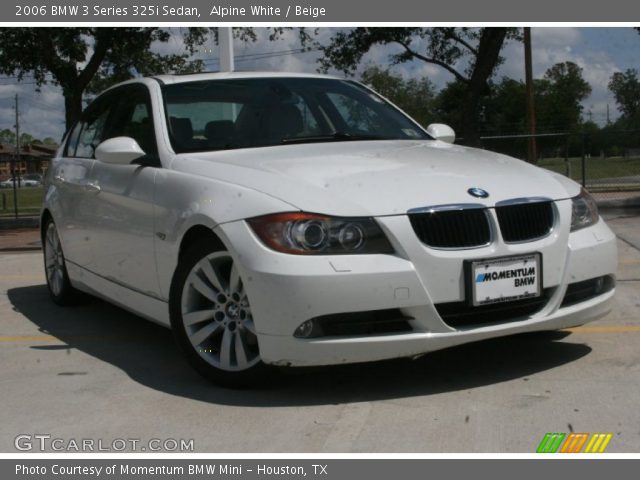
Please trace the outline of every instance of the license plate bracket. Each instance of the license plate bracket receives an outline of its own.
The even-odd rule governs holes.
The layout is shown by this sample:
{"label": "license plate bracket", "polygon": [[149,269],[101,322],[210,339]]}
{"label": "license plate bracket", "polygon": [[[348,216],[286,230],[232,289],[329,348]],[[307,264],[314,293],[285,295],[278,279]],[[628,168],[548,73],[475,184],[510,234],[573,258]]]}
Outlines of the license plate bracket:
{"label": "license plate bracket", "polygon": [[468,304],[474,307],[540,297],[543,291],[542,284],[542,256],[540,252],[519,255],[488,258],[473,260],[465,260],[464,267],[466,297]]}

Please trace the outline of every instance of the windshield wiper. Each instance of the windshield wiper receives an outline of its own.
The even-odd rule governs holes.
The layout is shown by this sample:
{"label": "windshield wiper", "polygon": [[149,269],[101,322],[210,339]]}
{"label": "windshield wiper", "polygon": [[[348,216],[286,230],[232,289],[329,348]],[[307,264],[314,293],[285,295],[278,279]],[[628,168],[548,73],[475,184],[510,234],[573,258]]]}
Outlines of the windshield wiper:
{"label": "windshield wiper", "polygon": [[293,144],[325,142],[343,141],[366,140],[385,140],[390,138],[374,135],[368,135],[352,134],[345,132],[335,132],[328,135],[319,135],[296,137],[286,137],[281,140],[282,144]]}

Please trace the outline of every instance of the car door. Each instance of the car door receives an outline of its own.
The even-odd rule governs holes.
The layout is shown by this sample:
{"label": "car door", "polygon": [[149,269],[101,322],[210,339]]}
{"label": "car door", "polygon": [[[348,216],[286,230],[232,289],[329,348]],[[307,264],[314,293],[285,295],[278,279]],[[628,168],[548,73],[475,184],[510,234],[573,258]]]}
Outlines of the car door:
{"label": "car door", "polygon": [[[150,166],[109,164],[96,160],[90,175],[90,182],[99,192],[91,200],[93,209],[92,240],[93,265],[96,273],[113,282],[153,297],[159,297],[159,289],[155,266],[154,245],[154,181],[157,169]],[[149,157],[157,157],[157,146],[154,130],[150,96],[147,87],[141,84],[134,84],[117,89],[118,98],[114,114],[110,120],[104,140],[115,137],[124,136],[134,138]]]}
{"label": "car door", "polygon": [[106,95],[95,102],[87,109],[68,135],[61,158],[52,164],[53,171],[51,180],[55,188],[52,193],[56,196],[58,210],[53,212],[64,249],[66,260],[89,269],[92,264],[92,232],[90,227],[93,222],[93,213],[90,199],[97,193],[88,179],[94,164],[94,150],[103,138],[108,120],[113,111],[113,97]]}

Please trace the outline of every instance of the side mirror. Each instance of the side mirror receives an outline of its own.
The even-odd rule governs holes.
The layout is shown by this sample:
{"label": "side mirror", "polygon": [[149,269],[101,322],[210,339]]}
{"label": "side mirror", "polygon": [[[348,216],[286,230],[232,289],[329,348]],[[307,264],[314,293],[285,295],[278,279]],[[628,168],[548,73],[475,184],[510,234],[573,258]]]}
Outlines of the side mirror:
{"label": "side mirror", "polygon": [[95,155],[96,159],[104,163],[120,165],[128,165],[134,160],[140,158],[146,154],[139,145],[133,138],[127,137],[116,137],[104,141],[97,146],[95,150]]}
{"label": "side mirror", "polygon": [[435,139],[448,143],[454,143],[455,139],[455,133],[452,128],[445,124],[434,123],[429,125],[427,129],[427,133]]}

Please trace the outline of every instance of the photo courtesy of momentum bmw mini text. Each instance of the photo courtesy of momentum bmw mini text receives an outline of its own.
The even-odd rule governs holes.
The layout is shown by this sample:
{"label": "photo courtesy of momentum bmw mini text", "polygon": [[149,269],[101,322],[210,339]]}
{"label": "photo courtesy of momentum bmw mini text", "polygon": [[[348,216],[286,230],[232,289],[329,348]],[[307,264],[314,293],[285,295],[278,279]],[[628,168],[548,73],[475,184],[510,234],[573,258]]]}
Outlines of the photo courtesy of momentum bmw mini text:
{"label": "photo courtesy of momentum bmw mini text", "polygon": [[511,478],[631,476],[640,458],[640,100],[640,5],[620,0],[598,3],[485,1],[450,4],[270,0],[168,0],[144,3],[94,0],[43,2],[17,0],[0,9],[0,478],[297,478],[366,479],[484,476]]}

